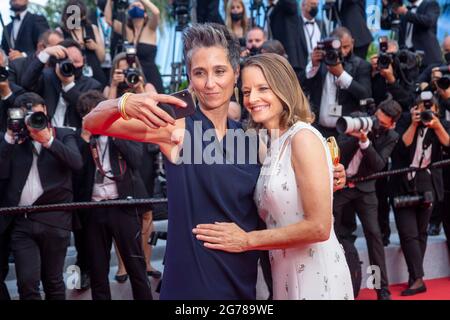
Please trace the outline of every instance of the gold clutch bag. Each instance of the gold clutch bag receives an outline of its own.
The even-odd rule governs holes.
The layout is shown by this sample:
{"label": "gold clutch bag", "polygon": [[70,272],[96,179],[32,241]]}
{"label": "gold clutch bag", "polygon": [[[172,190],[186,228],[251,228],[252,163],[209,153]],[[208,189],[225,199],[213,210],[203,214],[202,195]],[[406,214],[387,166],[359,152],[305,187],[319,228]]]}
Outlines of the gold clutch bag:
{"label": "gold clutch bag", "polygon": [[336,140],[332,135],[331,137],[327,138],[326,142],[330,151],[332,162],[335,167],[340,161],[340,150]]}

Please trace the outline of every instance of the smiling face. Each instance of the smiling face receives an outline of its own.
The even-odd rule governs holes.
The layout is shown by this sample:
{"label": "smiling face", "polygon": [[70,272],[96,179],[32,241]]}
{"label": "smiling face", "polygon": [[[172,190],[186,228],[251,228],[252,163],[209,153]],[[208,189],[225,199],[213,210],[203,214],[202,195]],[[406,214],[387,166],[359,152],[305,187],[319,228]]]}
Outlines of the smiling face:
{"label": "smiling face", "polygon": [[251,115],[254,122],[263,124],[266,129],[274,129],[279,128],[280,121],[283,110],[283,106],[281,101],[275,94],[270,87],[263,73],[259,67],[253,66],[249,66],[242,70],[242,90],[244,98],[243,102],[246,109]]}
{"label": "smiling face", "polygon": [[209,110],[224,107],[228,108],[229,102],[234,90],[234,86],[237,80],[238,75],[238,71],[234,71],[227,55],[227,51],[221,47],[216,46],[212,47],[202,47],[195,50],[192,55],[190,67],[190,84],[202,107]]}

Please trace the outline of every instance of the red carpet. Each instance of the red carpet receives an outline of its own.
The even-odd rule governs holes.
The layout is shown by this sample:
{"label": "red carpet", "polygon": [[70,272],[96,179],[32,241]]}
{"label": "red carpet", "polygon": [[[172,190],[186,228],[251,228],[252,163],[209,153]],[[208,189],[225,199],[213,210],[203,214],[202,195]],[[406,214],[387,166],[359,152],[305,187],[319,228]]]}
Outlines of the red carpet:
{"label": "red carpet", "polygon": [[[400,295],[401,291],[407,288],[407,284],[401,284],[391,285],[389,288],[391,292],[393,300],[450,300],[450,278],[446,277],[448,278],[444,278],[429,280],[425,280],[427,291],[423,293],[408,297],[404,297]],[[374,290],[364,289],[360,291],[360,292],[356,300],[376,300],[376,294]]]}

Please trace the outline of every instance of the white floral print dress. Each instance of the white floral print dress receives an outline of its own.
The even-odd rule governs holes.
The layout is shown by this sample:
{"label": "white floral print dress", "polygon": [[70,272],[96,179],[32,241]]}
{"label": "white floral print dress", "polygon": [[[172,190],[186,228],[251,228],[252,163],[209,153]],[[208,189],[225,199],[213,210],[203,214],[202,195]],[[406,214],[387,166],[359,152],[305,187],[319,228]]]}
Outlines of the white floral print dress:
{"label": "white floral print dress", "polygon": [[[306,299],[320,300],[325,299],[353,299],[353,292],[351,278],[343,249],[337,239],[333,228],[330,237],[327,241],[281,250],[270,250],[269,255],[271,264],[273,283],[273,299],[301,300]],[[291,161],[291,139],[300,130],[310,130],[320,138],[326,151],[330,174],[330,189],[332,189],[333,178],[331,157],[325,141],[321,134],[310,125],[303,122],[297,122],[274,142],[269,147],[257,185],[255,193],[255,199],[260,216],[266,223],[268,229],[286,226],[300,221],[304,219],[301,200],[298,195],[298,191],[294,172]]]}

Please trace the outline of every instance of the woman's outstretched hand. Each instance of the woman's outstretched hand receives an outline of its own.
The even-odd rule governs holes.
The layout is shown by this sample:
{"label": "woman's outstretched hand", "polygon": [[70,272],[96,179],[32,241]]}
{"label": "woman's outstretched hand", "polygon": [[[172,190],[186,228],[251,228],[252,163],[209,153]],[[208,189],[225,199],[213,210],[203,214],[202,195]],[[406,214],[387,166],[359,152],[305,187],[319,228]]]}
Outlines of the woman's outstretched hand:
{"label": "woman's outstretched hand", "polygon": [[235,253],[243,252],[249,250],[249,234],[234,223],[217,222],[214,224],[199,224],[192,231],[196,236],[197,239],[204,242],[204,246],[211,249],[221,250],[223,251]]}
{"label": "woman's outstretched hand", "polygon": [[158,103],[170,104],[179,107],[186,107],[186,103],[182,100],[169,95],[153,93],[143,93],[141,94],[133,94],[127,98],[125,110],[127,115],[131,118],[140,120],[153,129],[157,129],[161,127],[165,127],[169,124],[174,125],[176,121],[171,116],[162,109],[158,107]]}

